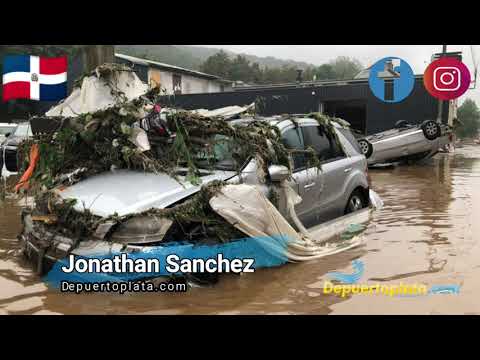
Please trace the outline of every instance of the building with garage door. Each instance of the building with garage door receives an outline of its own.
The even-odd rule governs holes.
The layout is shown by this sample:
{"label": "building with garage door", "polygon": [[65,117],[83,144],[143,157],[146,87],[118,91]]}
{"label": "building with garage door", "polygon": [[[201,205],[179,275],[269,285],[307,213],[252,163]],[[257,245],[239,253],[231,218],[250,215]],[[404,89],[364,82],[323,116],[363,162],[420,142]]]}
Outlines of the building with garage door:
{"label": "building with garage door", "polygon": [[[429,94],[423,85],[423,75],[415,75],[415,84],[412,93],[403,101],[396,103],[383,102],[371,92],[368,81],[369,69],[365,69],[352,80],[332,81],[298,82],[288,84],[234,87],[231,91],[212,94],[205,93],[175,96],[166,96],[161,99],[167,105],[181,107],[188,110],[201,108],[210,110],[222,107],[236,105],[242,106],[257,102],[257,112],[262,115],[287,114],[301,114],[313,112],[319,112],[347,120],[358,131],[367,135],[393,128],[399,120],[405,120],[413,124],[419,124],[426,120],[440,120],[444,123],[452,125],[456,114],[456,101],[440,102]],[[455,52],[456,57],[460,56]]]}

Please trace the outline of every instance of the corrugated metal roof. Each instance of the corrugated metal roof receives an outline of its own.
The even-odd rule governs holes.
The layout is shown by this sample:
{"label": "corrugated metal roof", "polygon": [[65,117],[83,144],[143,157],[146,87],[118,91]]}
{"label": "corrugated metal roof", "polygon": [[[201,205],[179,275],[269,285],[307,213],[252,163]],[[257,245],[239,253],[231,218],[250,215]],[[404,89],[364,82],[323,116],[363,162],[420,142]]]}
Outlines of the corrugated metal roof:
{"label": "corrugated metal roof", "polygon": [[[313,88],[333,87],[351,85],[362,85],[368,82],[368,77],[366,78],[359,78],[343,80],[328,80],[306,81],[299,83],[298,82],[294,83],[270,84],[259,85],[239,86],[234,87],[233,90],[235,92],[239,92],[254,91],[264,89],[275,89],[308,88]],[[415,75],[415,79],[423,79],[423,75]]]}
{"label": "corrugated metal roof", "polygon": [[154,67],[175,72],[179,72],[188,74],[193,76],[226,82],[230,82],[229,81],[222,79],[217,76],[201,72],[172,65],[155,61],[135,57],[118,53],[115,53],[115,57],[128,61],[132,63],[144,66]]}
{"label": "corrugated metal roof", "polygon": [[354,78],[355,79],[368,79],[370,75],[371,66],[367,68],[358,73]]}

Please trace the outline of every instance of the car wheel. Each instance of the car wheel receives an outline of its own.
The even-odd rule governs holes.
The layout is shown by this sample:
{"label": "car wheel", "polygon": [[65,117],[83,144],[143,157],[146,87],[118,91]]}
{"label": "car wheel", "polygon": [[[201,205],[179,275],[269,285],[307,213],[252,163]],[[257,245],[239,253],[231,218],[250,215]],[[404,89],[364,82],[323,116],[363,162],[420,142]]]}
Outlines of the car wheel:
{"label": "car wheel", "polygon": [[440,137],[441,133],[441,129],[439,125],[439,124],[434,121],[430,120],[428,120],[423,123],[421,128],[422,128],[424,135],[428,140],[434,140],[439,137]]}
{"label": "car wheel", "polygon": [[361,149],[362,153],[367,159],[372,155],[373,151],[373,147],[371,143],[367,140],[366,139],[362,139],[358,141],[358,143]]}
{"label": "car wheel", "polygon": [[345,210],[345,214],[347,214],[355,212],[360,210],[368,206],[361,191],[357,188],[351,195],[347,203]]}

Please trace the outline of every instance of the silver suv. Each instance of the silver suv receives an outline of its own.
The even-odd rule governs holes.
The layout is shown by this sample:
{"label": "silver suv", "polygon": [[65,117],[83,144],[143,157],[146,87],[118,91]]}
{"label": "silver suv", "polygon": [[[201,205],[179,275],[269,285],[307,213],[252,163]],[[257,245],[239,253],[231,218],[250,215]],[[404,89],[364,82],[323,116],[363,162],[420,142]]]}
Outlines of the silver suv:
{"label": "silver suv", "polygon": [[[354,136],[349,128],[344,127],[336,122],[332,122],[335,134],[326,133],[314,118],[298,117],[293,119],[278,117],[270,118],[245,118],[238,120],[232,120],[231,124],[240,124],[252,121],[265,121],[281,130],[283,144],[289,149],[299,151],[292,154],[293,174],[289,184],[303,200],[296,207],[296,211],[301,221],[308,227],[360,209],[369,205],[369,187],[367,175],[367,163]],[[77,210],[82,212],[83,204],[91,204],[89,210],[95,215],[107,217],[116,213],[123,216],[132,213],[138,213],[153,208],[165,208],[179,202],[197,192],[201,188],[185,181],[181,184],[165,174],[147,174],[128,171],[118,171],[94,176],[59,192],[63,198],[73,198],[77,200]],[[217,161],[213,170],[202,170],[200,174],[203,185],[216,179],[232,183],[243,183],[261,186],[267,195],[269,188],[259,183],[256,159],[249,159],[238,175],[235,164],[227,147],[218,149],[216,156]],[[321,170],[313,162],[308,160],[306,152],[309,148],[313,148],[321,165]],[[134,186],[135,192],[130,191],[129,186]],[[185,170],[179,169],[180,178]]]}
{"label": "silver suv", "polygon": [[294,166],[293,179],[290,183],[292,187],[302,198],[302,202],[296,206],[296,211],[303,223],[308,227],[323,221],[329,220],[360,209],[369,205],[369,187],[367,173],[367,162],[351,130],[335,122],[332,122],[335,135],[324,132],[315,119],[307,118],[298,118],[294,120],[281,120],[274,123],[281,131],[284,144],[287,148],[301,150],[314,149],[321,164],[321,172],[315,167],[309,167],[305,153],[293,154],[293,162]]}

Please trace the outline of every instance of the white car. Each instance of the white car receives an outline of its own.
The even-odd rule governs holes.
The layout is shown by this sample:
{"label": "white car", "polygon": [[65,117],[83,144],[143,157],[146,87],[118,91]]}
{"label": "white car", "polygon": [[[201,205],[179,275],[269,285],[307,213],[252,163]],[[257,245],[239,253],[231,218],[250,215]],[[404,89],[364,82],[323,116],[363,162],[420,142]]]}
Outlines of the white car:
{"label": "white car", "polygon": [[18,124],[10,123],[0,123],[0,144],[4,142],[6,138],[7,137],[14,132]]}
{"label": "white car", "polygon": [[451,131],[449,127],[430,120],[428,120],[418,125],[412,125],[404,121],[397,122],[396,128],[362,138],[358,140],[361,149],[368,161],[369,166],[377,164],[400,162],[401,161],[416,161],[434,156],[442,147],[448,143],[448,136]]}

